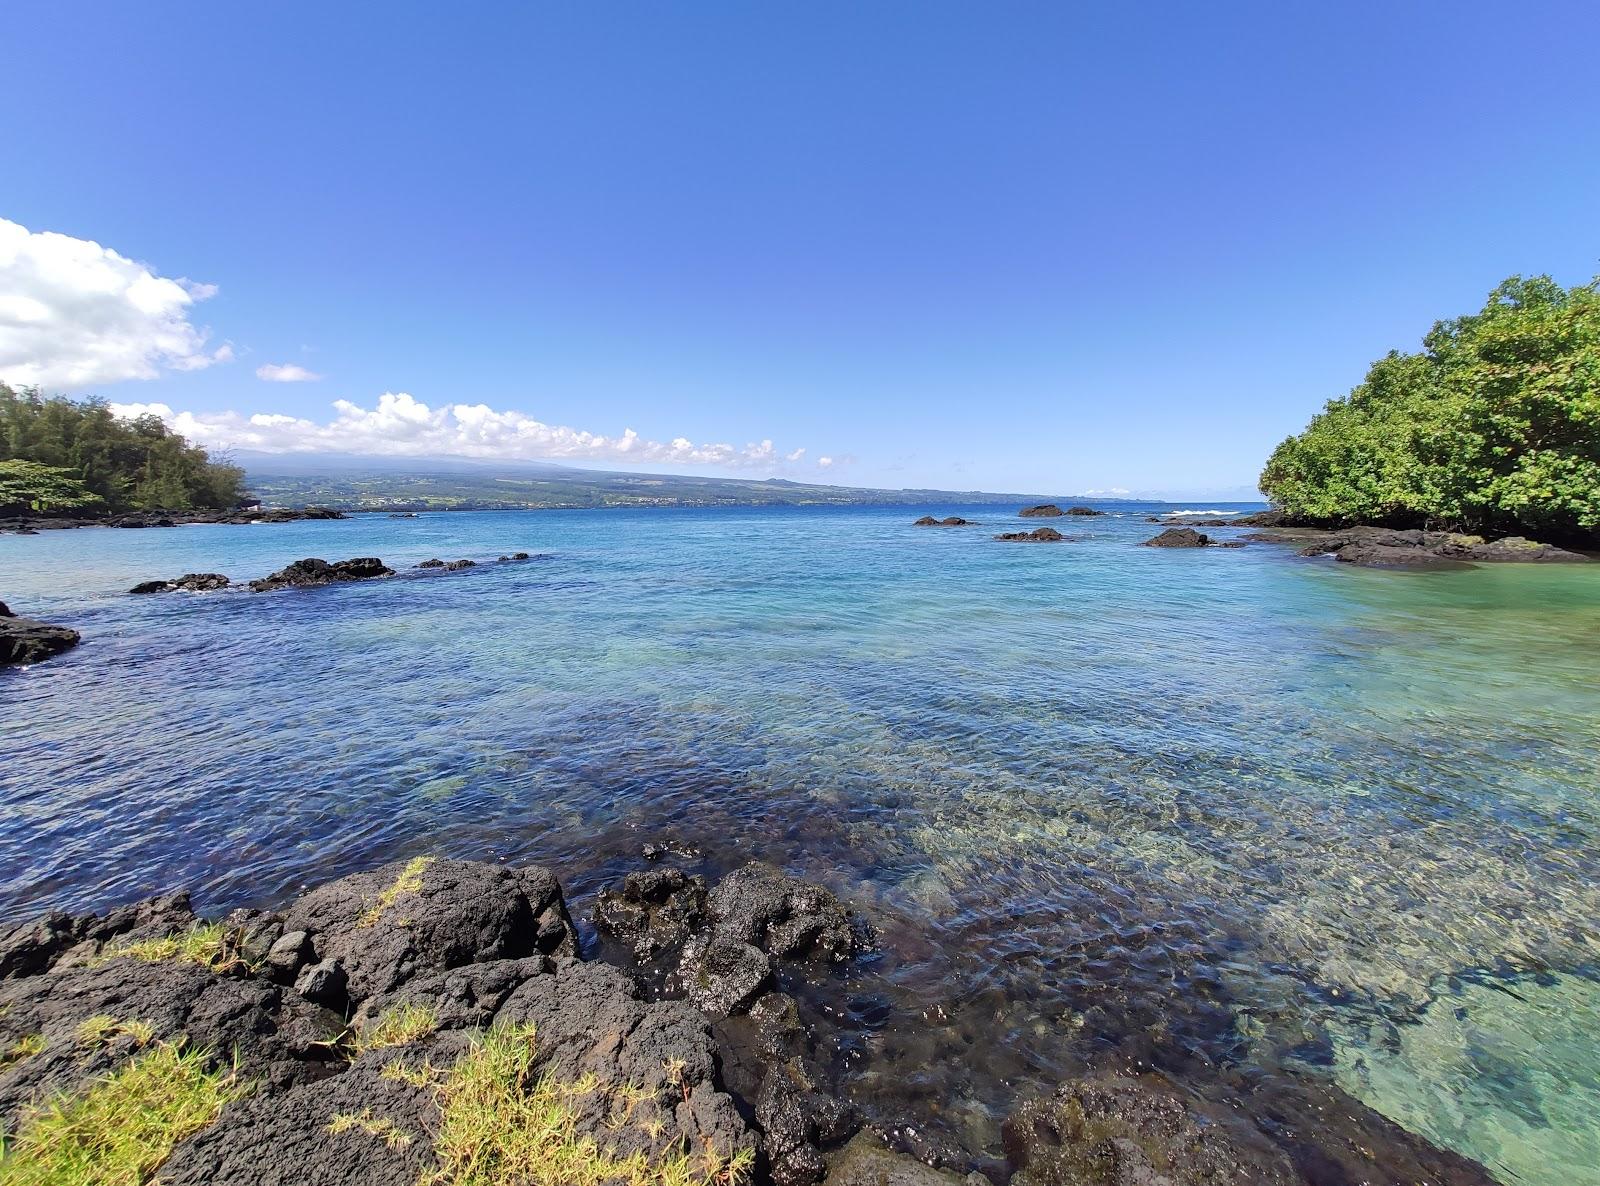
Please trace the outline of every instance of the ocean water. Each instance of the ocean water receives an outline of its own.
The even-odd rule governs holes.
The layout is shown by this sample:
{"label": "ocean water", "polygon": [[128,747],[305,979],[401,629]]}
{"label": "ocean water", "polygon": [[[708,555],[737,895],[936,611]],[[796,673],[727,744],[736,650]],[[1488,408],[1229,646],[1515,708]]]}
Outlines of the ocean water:
{"label": "ocean water", "polygon": [[[0,601],[85,635],[68,656],[0,675],[0,921],[54,907],[96,908],[183,886],[207,909],[277,902],[327,878],[420,851],[557,866],[578,910],[650,840],[673,836],[702,846],[709,873],[760,855],[856,898],[884,921],[885,952],[853,997],[837,1055],[861,1099],[991,1150],[1008,1102],[1083,1067],[1118,1059],[1184,1076],[1287,1073],[1326,1078],[1413,1130],[1486,1163],[1506,1183],[1600,1183],[1600,679],[1600,566],[1512,566],[1430,575],[1357,570],[1269,545],[1201,551],[1141,549],[1147,511],[1053,521],[1073,542],[1022,546],[989,538],[1019,523],[1005,508],[922,508],[485,513],[267,526],[73,531],[0,539]],[[128,596],[135,581],[202,570],[254,578],[302,556],[381,556],[399,578],[312,591]],[[539,559],[445,574],[407,571],[424,557],[492,559],[520,549]],[[974,529],[911,528],[922,510],[980,520]]]}

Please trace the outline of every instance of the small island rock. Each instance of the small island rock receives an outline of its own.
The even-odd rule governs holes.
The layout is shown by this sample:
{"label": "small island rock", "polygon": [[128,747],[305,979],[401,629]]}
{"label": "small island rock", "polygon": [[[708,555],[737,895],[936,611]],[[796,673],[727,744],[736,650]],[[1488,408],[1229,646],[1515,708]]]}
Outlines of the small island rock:
{"label": "small island rock", "polygon": [[364,557],[330,563],[318,558],[301,559],[266,577],[249,582],[254,592],[262,592],[294,587],[315,587],[338,583],[364,580],[393,575],[393,571],[376,557]]}
{"label": "small island rock", "polygon": [[1025,508],[1019,512],[1019,517],[1060,517],[1065,513],[1057,504],[1047,503]]}
{"label": "small island rock", "polygon": [[190,591],[212,591],[228,587],[231,583],[229,578],[224,575],[215,573],[191,573],[172,580],[156,580],[141,582],[128,590],[134,594],[147,594],[179,590]]}
{"label": "small island rock", "polygon": [[1170,528],[1149,540],[1143,542],[1142,546],[1168,548],[1186,548],[1219,547],[1235,548],[1244,546],[1243,541],[1221,541],[1190,528]]}
{"label": "small island rock", "polygon": [[1054,542],[1063,541],[1067,538],[1057,530],[1047,527],[1042,527],[1029,532],[1015,532],[998,534],[994,538],[1001,541],[1014,542]]}

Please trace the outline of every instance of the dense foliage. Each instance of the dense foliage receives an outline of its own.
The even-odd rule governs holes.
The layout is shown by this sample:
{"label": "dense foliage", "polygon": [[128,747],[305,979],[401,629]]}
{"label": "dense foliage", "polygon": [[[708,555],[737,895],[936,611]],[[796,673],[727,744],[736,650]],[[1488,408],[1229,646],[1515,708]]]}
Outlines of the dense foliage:
{"label": "dense foliage", "polygon": [[0,383],[0,512],[155,509],[225,509],[237,504],[242,492],[243,472],[237,467],[214,459],[153,416],[119,420],[102,399],[75,400],[41,395],[37,389],[18,391]]}
{"label": "dense foliage", "polygon": [[1263,492],[1295,517],[1321,522],[1428,525],[1496,534],[1518,532],[1549,537],[1582,538],[1600,536],[1600,280],[1567,291],[1548,277],[1512,277],[1494,291],[1481,312],[1436,324],[1418,354],[1391,353],[1373,365],[1364,382],[1343,399],[1334,400],[1298,435],[1285,440],[1273,453],[1259,481]]}

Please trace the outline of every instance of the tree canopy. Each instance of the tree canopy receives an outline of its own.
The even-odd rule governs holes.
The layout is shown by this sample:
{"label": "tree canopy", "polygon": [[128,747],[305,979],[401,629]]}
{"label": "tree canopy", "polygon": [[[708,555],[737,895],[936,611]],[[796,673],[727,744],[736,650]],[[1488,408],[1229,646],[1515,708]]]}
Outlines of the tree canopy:
{"label": "tree canopy", "polygon": [[7,484],[0,486],[0,509],[52,512],[103,507],[109,511],[223,509],[236,505],[243,491],[243,470],[214,459],[152,415],[130,420],[117,419],[103,399],[72,400],[64,397],[46,397],[36,389],[15,390],[0,383],[0,466],[6,466]]}
{"label": "tree canopy", "polygon": [[1548,277],[1510,278],[1493,291],[1481,312],[1437,323],[1415,355],[1392,352],[1372,365],[1364,382],[1344,398],[1331,401],[1304,431],[1278,445],[1259,480],[1262,492],[1295,517],[1317,522],[1428,525],[1487,533],[1515,532],[1577,539],[1600,537],[1600,280],[1566,290]]}
{"label": "tree canopy", "polygon": [[68,471],[30,461],[13,459],[0,461],[0,510],[29,510],[40,513],[83,509],[102,506],[104,501],[88,490],[80,480]]}

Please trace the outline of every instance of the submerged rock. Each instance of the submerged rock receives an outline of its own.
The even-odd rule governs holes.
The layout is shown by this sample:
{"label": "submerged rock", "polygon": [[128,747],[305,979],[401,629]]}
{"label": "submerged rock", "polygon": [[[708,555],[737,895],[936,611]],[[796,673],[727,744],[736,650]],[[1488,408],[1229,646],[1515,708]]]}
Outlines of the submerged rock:
{"label": "submerged rock", "polygon": [[961,526],[972,525],[970,521],[957,516],[947,517],[941,520],[930,515],[926,515],[914,521],[913,526]]}
{"label": "submerged rock", "polygon": [[393,575],[393,570],[384,565],[379,558],[363,557],[330,563],[318,558],[301,559],[266,577],[249,582],[251,589],[256,592],[272,591],[292,587],[316,587],[337,583],[358,581]]}
{"label": "submerged rock", "polygon": [[655,861],[669,855],[692,860],[699,860],[703,855],[702,850],[697,846],[670,837],[644,843],[641,849],[641,854],[646,860]]}
{"label": "submerged rock", "polygon": [[8,611],[0,617],[0,666],[33,664],[62,653],[78,645],[81,640],[80,633],[69,628],[17,616]]}
{"label": "submerged rock", "polygon": [[1217,1110],[1200,1111],[1165,1088],[1129,1078],[1080,1079],[1063,1084],[1053,1096],[1024,1105],[1007,1120],[1002,1131],[1006,1154],[1018,1173],[1013,1180],[1019,1186],[1232,1186],[1243,1181],[1261,1186],[1293,1186],[1303,1181],[1287,1157],[1252,1126]]}
{"label": "submerged rock", "polygon": [[892,1151],[872,1132],[861,1132],[831,1159],[824,1186],[973,1186],[987,1183],[988,1179],[976,1174],[964,1177],[949,1170],[933,1168],[909,1156]]}
{"label": "submerged rock", "polygon": [[1029,532],[1020,532],[1002,533],[993,537],[997,540],[1011,542],[1056,542],[1063,541],[1067,538],[1055,529],[1048,527],[1041,527]]}
{"label": "submerged rock", "polygon": [[437,558],[431,558],[418,563],[415,567],[421,569],[436,569],[445,567],[445,562]]}
{"label": "submerged rock", "polygon": [[1064,513],[1069,516],[1087,517],[1104,516],[1106,512],[1088,507],[1084,506],[1071,506]]}
{"label": "submerged rock", "polygon": [[1022,509],[1019,513],[1019,517],[1061,517],[1064,513],[1060,507],[1052,503],[1037,505]]}

